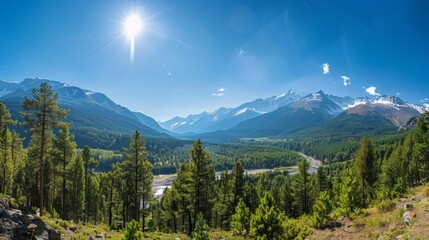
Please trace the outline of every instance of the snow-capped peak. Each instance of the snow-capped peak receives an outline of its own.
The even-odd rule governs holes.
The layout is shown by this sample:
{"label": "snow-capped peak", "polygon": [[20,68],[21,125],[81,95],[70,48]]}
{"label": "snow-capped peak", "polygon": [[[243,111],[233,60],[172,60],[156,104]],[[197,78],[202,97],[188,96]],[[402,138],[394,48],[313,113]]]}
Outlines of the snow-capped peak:
{"label": "snow-capped peak", "polygon": [[355,107],[359,105],[370,104],[379,105],[383,105],[395,108],[395,109],[399,110],[399,108],[409,107],[414,109],[421,113],[422,113],[429,110],[429,106],[423,106],[410,103],[404,101],[398,97],[394,96],[387,96],[383,95],[385,96],[380,96],[373,99],[369,98],[357,98],[353,104],[349,104],[345,109],[347,109]]}
{"label": "snow-capped peak", "polygon": [[254,108],[250,108],[246,107],[244,108],[243,108],[237,111],[234,115],[235,116],[237,116],[244,113],[248,111],[251,111],[262,114],[266,113],[267,112],[259,111],[258,110]]}

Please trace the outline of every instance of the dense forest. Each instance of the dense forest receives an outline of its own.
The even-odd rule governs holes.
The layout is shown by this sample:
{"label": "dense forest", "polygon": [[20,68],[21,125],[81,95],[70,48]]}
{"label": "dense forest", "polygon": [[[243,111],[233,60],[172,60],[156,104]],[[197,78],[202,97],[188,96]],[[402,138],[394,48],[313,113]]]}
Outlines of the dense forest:
{"label": "dense forest", "polygon": [[[339,217],[346,216],[352,219],[364,213],[364,209],[371,206],[383,208],[393,204],[393,200],[409,189],[427,182],[429,174],[429,114],[425,114],[420,118],[416,129],[410,132],[374,140],[363,137],[357,145],[354,141],[344,141],[331,149],[325,141],[317,146],[323,146],[325,157],[316,153],[317,145],[282,141],[268,145],[210,145],[206,149],[200,139],[187,148],[180,143],[172,148],[180,148],[180,156],[172,154],[163,159],[160,155],[149,157],[147,148],[158,148],[158,152],[167,151],[162,144],[148,144],[137,130],[127,141],[128,146],[120,152],[108,152],[86,146],[78,149],[69,124],[64,121],[69,111],[57,106],[58,96],[47,83],[42,83],[39,88],[33,90],[33,98],[26,98],[22,105],[22,123],[13,120],[6,106],[0,102],[0,192],[13,198],[41,216],[48,214],[53,217],[82,223],[105,224],[111,229],[122,230],[124,239],[143,239],[143,232],[182,232],[195,239],[208,239],[208,229],[214,229],[227,231],[238,237],[246,237],[258,239],[301,239],[310,234],[312,228],[322,228],[332,225]],[[162,168],[164,163],[169,172],[177,172],[177,177],[170,188],[166,188],[161,201],[154,199],[152,190],[154,166]],[[322,157],[328,165],[321,167],[313,174],[308,173],[309,163],[292,150],[297,150]],[[245,168],[271,168],[294,165],[298,162],[298,172],[292,175],[280,170],[254,175],[245,175]],[[29,136],[27,148],[23,144],[24,138],[11,128],[17,124],[26,129]],[[100,163],[104,164],[103,171],[94,171]],[[225,170],[218,178],[215,174],[215,170]]]}

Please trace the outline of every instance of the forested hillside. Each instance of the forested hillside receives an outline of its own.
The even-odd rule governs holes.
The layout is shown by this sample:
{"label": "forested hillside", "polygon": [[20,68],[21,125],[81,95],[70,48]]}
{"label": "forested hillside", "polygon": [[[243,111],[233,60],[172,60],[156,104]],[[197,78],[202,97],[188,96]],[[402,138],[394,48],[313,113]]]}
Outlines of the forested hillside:
{"label": "forested hillside", "polygon": [[[128,147],[117,153],[87,147],[78,150],[73,134],[64,120],[69,111],[57,105],[58,96],[48,84],[42,83],[39,88],[35,88],[31,97],[24,99],[21,114],[23,122],[12,120],[6,105],[0,102],[0,168],[0,192],[41,216],[47,214],[52,218],[64,220],[62,228],[67,228],[67,221],[85,224],[106,225],[111,231],[124,230],[121,234],[127,239],[138,239],[152,232],[181,233],[194,239],[205,239],[219,235],[232,238],[281,239],[301,239],[315,234],[317,229],[341,227],[341,219],[363,219],[369,212],[368,208],[374,208],[380,211],[390,211],[396,200],[405,194],[408,190],[427,183],[429,174],[429,113],[424,114],[418,121],[417,128],[413,131],[374,139],[362,138],[356,146],[351,142],[328,142],[320,140],[298,145],[290,140],[266,142],[262,144],[208,144],[207,149],[199,139],[190,146],[189,151],[182,149],[185,161],[177,161],[172,165],[178,168],[177,177],[159,200],[154,199],[152,189],[154,164],[160,167],[169,161],[149,161],[148,148],[155,149],[160,152],[169,150],[161,144],[147,143],[138,130],[128,139]],[[313,174],[309,173],[310,164],[295,152],[286,149],[300,150],[312,155],[317,146],[324,146],[325,166],[321,167]],[[245,168],[270,168],[292,166],[298,162],[298,172],[290,176],[284,169],[253,175],[245,175]],[[23,138],[10,127],[21,124],[30,135],[28,148],[23,147]],[[332,149],[342,149],[345,154],[332,156],[327,144],[332,143]],[[104,172],[94,172],[100,162],[104,164]],[[106,159],[117,159],[108,169]],[[216,169],[226,170],[218,177],[214,174]]]}

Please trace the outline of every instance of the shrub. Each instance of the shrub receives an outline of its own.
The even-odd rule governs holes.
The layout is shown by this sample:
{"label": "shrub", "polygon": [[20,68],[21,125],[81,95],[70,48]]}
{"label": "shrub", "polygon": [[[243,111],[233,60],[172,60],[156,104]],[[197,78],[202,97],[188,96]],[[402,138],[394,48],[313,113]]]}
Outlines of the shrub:
{"label": "shrub", "polygon": [[376,205],[376,210],[377,208],[378,212],[382,213],[391,211],[395,208],[395,204],[392,200],[388,199],[380,202]]}
{"label": "shrub", "polygon": [[58,224],[62,227],[65,228],[69,228],[70,227],[70,223],[69,222],[64,220],[60,220]]}
{"label": "shrub", "polygon": [[426,186],[422,188],[422,196],[424,197],[428,197],[429,195],[429,187],[427,186]]}

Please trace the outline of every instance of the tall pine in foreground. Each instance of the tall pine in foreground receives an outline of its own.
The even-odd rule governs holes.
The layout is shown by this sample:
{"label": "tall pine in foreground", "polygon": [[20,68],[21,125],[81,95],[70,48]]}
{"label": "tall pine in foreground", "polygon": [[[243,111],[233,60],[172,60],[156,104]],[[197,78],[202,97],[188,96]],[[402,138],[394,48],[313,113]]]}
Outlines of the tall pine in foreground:
{"label": "tall pine in foreground", "polygon": [[142,230],[144,232],[146,216],[146,205],[150,202],[151,196],[153,178],[152,171],[152,165],[147,158],[147,152],[145,146],[146,141],[141,136],[139,131],[135,131],[130,139],[129,147],[123,149],[125,158],[124,166],[126,177],[129,182],[127,183],[128,189],[128,194],[132,201],[131,204],[131,218],[137,221],[140,219],[140,202],[142,205],[142,209],[141,213],[142,221]]}
{"label": "tall pine in foreground", "polygon": [[205,220],[210,224],[212,209],[214,205],[214,190],[215,172],[207,151],[203,150],[202,142],[199,138],[194,144],[190,152],[191,158],[190,164],[191,174],[191,186],[192,184],[191,193],[191,199],[193,202],[193,212],[194,216],[193,219],[197,219],[197,214],[201,212]]}
{"label": "tall pine in foreground", "polygon": [[24,119],[24,126],[28,127],[33,136],[37,136],[40,142],[38,151],[39,167],[39,184],[40,188],[39,192],[40,196],[39,198],[40,215],[43,215],[45,201],[44,197],[45,189],[45,178],[44,170],[47,150],[46,145],[51,129],[60,125],[63,118],[68,114],[67,110],[58,107],[57,102],[59,97],[47,82],[41,83],[40,88],[35,88],[32,90],[33,100],[26,97],[22,105],[23,113],[21,114]]}
{"label": "tall pine in foreground", "polygon": [[53,139],[53,156],[59,164],[60,171],[60,175],[62,179],[61,188],[61,204],[59,208],[61,210],[60,214],[63,219],[68,219],[67,212],[68,206],[66,205],[66,201],[69,197],[67,186],[68,172],[68,168],[76,154],[76,144],[74,141],[74,135],[70,133],[68,126],[64,125],[58,132],[58,137]]}

